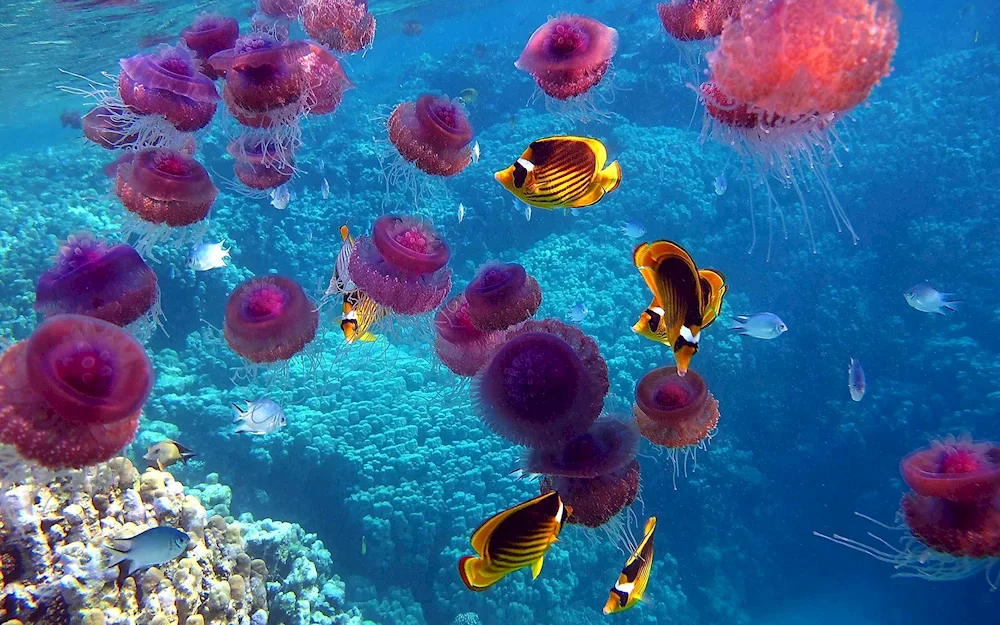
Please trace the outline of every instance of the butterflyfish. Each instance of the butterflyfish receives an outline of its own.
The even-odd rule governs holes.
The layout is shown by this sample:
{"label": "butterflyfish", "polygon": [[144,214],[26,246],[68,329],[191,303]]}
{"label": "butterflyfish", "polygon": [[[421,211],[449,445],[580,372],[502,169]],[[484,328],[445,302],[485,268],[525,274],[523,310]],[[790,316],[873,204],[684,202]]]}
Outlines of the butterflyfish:
{"label": "butterflyfish", "polygon": [[550,210],[558,208],[579,208],[593,205],[618,187],[623,173],[617,161],[606,164],[608,158],[606,146],[596,139],[572,136],[553,136],[533,141],[515,163],[506,169],[495,173],[494,178],[512,194],[529,205]]}
{"label": "butterflyfish", "polygon": [[344,293],[356,289],[349,276],[348,267],[349,261],[354,249],[354,238],[350,235],[348,226],[344,224],[339,229],[342,239],[342,244],[340,249],[336,258],[334,271],[323,299],[325,299],[331,296]]}
{"label": "butterflyfish", "polygon": [[370,332],[370,328],[387,314],[387,309],[377,303],[359,289],[344,293],[343,298],[343,311],[340,325],[346,341],[349,344],[357,341],[372,342],[377,340],[377,336]]}
{"label": "butterflyfish", "polygon": [[610,591],[609,597],[603,609],[605,615],[623,611],[631,608],[641,601],[647,585],[653,562],[654,548],[654,532],[656,524],[656,516],[649,518],[645,525],[643,538],[633,553],[628,559],[616,582]]}
{"label": "butterflyfish", "polygon": [[556,542],[561,529],[572,512],[572,508],[564,504],[556,491],[551,491],[498,513],[484,522],[472,535],[471,544],[477,555],[462,557],[457,565],[462,580],[469,589],[479,592],[485,590],[510,573],[530,566],[533,579],[537,578],[542,569],[545,554],[551,545]]}
{"label": "butterflyfish", "polygon": [[679,375],[684,375],[689,367],[691,359],[698,349],[701,331],[713,323],[718,316],[728,286],[722,273],[713,269],[698,270],[691,256],[679,245],[670,241],[662,240],[639,245],[634,251],[633,260],[653,294],[653,300],[632,328],[635,333],[668,346],[673,350]]}

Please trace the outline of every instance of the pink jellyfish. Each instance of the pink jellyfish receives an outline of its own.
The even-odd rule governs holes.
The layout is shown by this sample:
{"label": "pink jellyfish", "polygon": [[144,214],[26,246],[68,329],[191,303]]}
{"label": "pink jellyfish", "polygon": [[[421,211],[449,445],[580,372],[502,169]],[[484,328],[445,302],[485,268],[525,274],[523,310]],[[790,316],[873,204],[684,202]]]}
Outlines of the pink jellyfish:
{"label": "pink jellyfish", "polygon": [[436,331],[434,345],[438,357],[447,368],[457,375],[465,377],[473,377],[484,364],[490,352],[503,338],[502,333],[482,331],[472,323],[468,310],[469,306],[464,295],[459,295],[447,301],[436,313],[434,323]]}
{"label": "pink jellyfish", "polygon": [[657,10],[664,28],[668,34],[680,41],[689,41],[709,39],[721,35],[726,24],[733,20],[739,20],[741,6],[748,0],[673,0],[669,3],[657,4]]}
{"label": "pink jellyfish", "polygon": [[294,158],[290,151],[278,145],[263,135],[249,133],[231,141],[226,151],[234,158],[234,174],[243,184],[253,190],[266,190],[275,188],[289,181],[294,173]]}
{"label": "pink jellyfish", "polygon": [[424,93],[414,102],[403,102],[394,109],[388,121],[389,139],[404,161],[411,163],[419,170],[436,176],[449,177],[459,173],[471,163],[472,157],[470,146],[473,134],[465,109],[460,100],[451,100],[446,96],[440,97]]}
{"label": "pink jellyfish", "polygon": [[307,34],[314,40],[339,52],[355,52],[371,47],[374,38],[376,22],[374,16],[369,13],[366,0],[304,0],[301,12],[302,25]]}
{"label": "pink jellyfish", "polygon": [[302,56],[299,60],[307,87],[305,107],[311,115],[324,115],[333,113],[341,103],[345,91],[356,88],[347,76],[338,60],[323,47],[313,42],[309,42],[309,53]]}
{"label": "pink jellyfish", "polygon": [[279,276],[269,276],[248,279],[236,287],[227,301],[223,331],[227,343],[233,351],[252,363],[259,364],[286,361],[303,350],[314,339],[318,325],[318,312],[299,284],[290,279]]}
{"label": "pink jellyfish", "polygon": [[200,64],[201,71],[210,78],[215,79],[222,77],[224,73],[216,70],[208,63],[208,59],[216,53],[233,47],[239,35],[239,24],[234,18],[226,17],[211,13],[203,13],[196,18],[192,24],[181,31],[180,35],[186,45],[195,53]]}
{"label": "pink jellyfish", "polygon": [[191,51],[181,45],[173,47],[164,45],[151,54],[141,53],[120,61],[122,70],[119,75],[118,92],[123,103],[141,115],[161,115],[180,132],[191,132],[203,128],[210,122],[215,113],[219,96],[213,81],[200,72],[199,63]]}
{"label": "pink jellyfish", "polygon": [[472,323],[478,328],[485,331],[503,330],[522,322],[534,315],[541,303],[542,297],[539,285],[533,277],[527,274],[523,266],[516,263],[488,263],[481,268],[465,290],[464,294],[468,304],[468,315]]}

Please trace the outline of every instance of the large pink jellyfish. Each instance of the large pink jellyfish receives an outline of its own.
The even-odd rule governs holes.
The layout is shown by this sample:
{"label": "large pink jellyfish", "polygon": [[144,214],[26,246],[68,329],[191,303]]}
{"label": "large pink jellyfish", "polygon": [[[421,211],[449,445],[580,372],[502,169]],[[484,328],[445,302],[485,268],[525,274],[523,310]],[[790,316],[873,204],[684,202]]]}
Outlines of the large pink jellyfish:
{"label": "large pink jellyfish", "polygon": [[374,37],[376,24],[374,16],[368,12],[366,0],[303,0],[301,12],[302,27],[312,39],[339,52],[356,52],[371,47]]}
{"label": "large pink jellyfish", "polygon": [[538,282],[525,271],[524,267],[516,263],[488,263],[479,269],[475,277],[465,290],[464,294],[468,304],[468,315],[472,323],[478,328],[485,331],[493,331],[504,330],[533,316],[541,303],[542,297]]}
{"label": "large pink jellyfish", "polygon": [[[195,160],[178,151],[162,149],[151,149],[139,152],[131,162],[122,163],[117,170],[116,192],[125,207],[134,218],[128,230],[139,235],[138,250],[147,251],[159,240],[170,237],[173,230],[203,224],[218,193],[205,168]],[[197,228],[179,233],[182,239],[201,237]]]}
{"label": "large pink jellyfish", "polygon": [[201,71],[210,78],[215,79],[222,77],[224,73],[212,68],[208,61],[211,56],[223,50],[229,49],[234,46],[239,35],[239,26],[237,21],[233,18],[210,13],[203,13],[197,17],[191,25],[183,29],[180,34],[186,45],[195,53],[200,64]]}
{"label": "large pink jellyfish", "polygon": [[101,319],[119,326],[127,326],[141,319],[148,325],[155,323],[159,312],[159,289],[156,275],[133,248],[123,244],[108,246],[85,232],[69,237],[61,247],[54,266],[42,273],[36,288],[35,310],[47,317],[58,314],[74,313]]}
{"label": "large pink jellyfish", "polygon": [[429,223],[408,216],[386,215],[375,221],[371,238],[359,237],[349,261],[349,273],[356,286],[377,303],[399,314],[412,315],[428,312],[439,306],[451,289],[451,270],[446,266],[450,258],[450,249]]}
{"label": "large pink jellyfish", "polygon": [[610,67],[611,60],[617,50],[618,36],[617,31],[591,18],[583,16],[558,16],[550,19],[535,31],[515,65],[519,69],[532,74],[538,86],[546,95],[557,100],[565,100],[583,95],[600,82]]}
{"label": "large pink jellyfish", "polygon": [[294,157],[290,151],[280,146],[265,136],[252,133],[248,133],[231,141],[226,151],[234,158],[234,172],[237,178],[250,189],[259,190],[273,189],[289,181],[294,173]]}
{"label": "large pink jellyfish", "polygon": [[479,372],[476,379],[476,407],[483,421],[499,435],[514,443],[542,447],[556,447],[586,432],[600,415],[609,386],[608,368],[593,340],[574,327],[553,319],[530,321],[508,331],[506,338],[494,351],[490,359]]}
{"label": "large pink jellyfish", "polygon": [[49,468],[84,467],[108,460],[132,440],[137,429],[140,412],[152,388],[153,374],[151,363],[142,346],[127,332],[115,325],[90,317],[68,314],[53,317],[37,327],[28,340],[16,344],[0,356],[0,442],[14,446],[22,457],[33,460]]}
{"label": "large pink jellyfish", "polygon": [[290,279],[279,276],[269,276],[249,279],[237,286],[227,301],[223,334],[228,344],[233,351],[252,363],[258,364],[286,361],[303,350],[305,346],[313,340],[318,326],[318,312],[299,284]]}
{"label": "large pink jellyfish", "polygon": [[448,177],[459,173],[471,163],[472,157],[470,146],[473,135],[465,110],[460,100],[451,100],[446,96],[441,97],[423,94],[414,102],[403,102],[394,109],[388,121],[389,139],[403,160],[411,163],[418,169],[432,175]]}
{"label": "large pink jellyfish", "polygon": [[879,543],[873,546],[838,535],[816,535],[893,564],[899,576],[916,577],[938,581],[961,579],[985,571],[990,584],[995,588],[1000,580],[1000,447],[991,442],[950,437],[909,454],[900,464],[902,477],[913,490],[902,497],[896,526],[882,526],[902,533],[898,547],[872,534]]}
{"label": "large pink jellyfish", "polygon": [[182,45],[172,47],[164,45],[151,54],[141,53],[120,61],[122,70],[119,75],[118,90],[123,103],[141,115],[162,115],[180,132],[191,132],[203,128],[210,122],[216,110],[219,95],[212,80],[200,72],[200,64],[191,51]]}
{"label": "large pink jellyfish", "polygon": [[477,328],[470,319],[467,302],[464,295],[458,295],[445,303],[436,313],[434,323],[436,332],[434,345],[436,353],[444,365],[456,375],[467,377],[473,377],[484,364],[490,352],[503,338],[502,333],[484,331]]}
{"label": "large pink jellyfish", "polygon": [[669,3],[657,4],[658,13],[664,28],[668,34],[680,41],[691,41],[709,39],[721,35],[725,26],[731,21],[739,19],[740,9],[748,0],[673,0]]}
{"label": "large pink jellyfish", "polygon": [[[612,522],[624,508],[632,504],[638,496],[640,485],[640,467],[637,460],[632,459],[624,466],[592,478],[552,475],[547,476],[541,481],[540,489],[543,494],[551,490],[557,490],[566,504],[573,507],[573,513],[567,522],[591,528],[602,527]],[[617,535],[617,528],[611,527],[610,532]]]}
{"label": "large pink jellyfish", "polygon": [[333,113],[341,103],[345,91],[352,89],[356,87],[347,76],[338,60],[323,47],[313,42],[309,42],[309,53],[304,55],[299,59],[307,86],[305,107],[310,115],[323,115]]}

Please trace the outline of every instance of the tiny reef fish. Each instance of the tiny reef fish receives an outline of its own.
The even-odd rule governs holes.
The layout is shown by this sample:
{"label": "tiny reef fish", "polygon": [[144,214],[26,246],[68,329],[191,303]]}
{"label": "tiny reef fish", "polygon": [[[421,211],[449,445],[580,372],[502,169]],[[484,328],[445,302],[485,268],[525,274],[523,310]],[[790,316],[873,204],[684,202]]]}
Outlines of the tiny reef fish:
{"label": "tiny reef fish", "polygon": [[955,299],[955,294],[938,292],[934,287],[928,284],[917,284],[906,290],[903,294],[908,304],[913,308],[921,312],[944,315],[946,310],[955,312],[962,300]]}
{"label": "tiny reef fish", "polygon": [[132,537],[115,539],[111,551],[112,557],[106,567],[110,568],[122,562],[128,561],[128,567],[126,575],[130,576],[135,573],[151,566],[159,566],[180,556],[186,549],[191,537],[185,532],[172,527],[164,526],[150,528]]}
{"label": "tiny reef fish", "polygon": [[866,380],[864,371],[860,362],[853,357],[850,359],[849,372],[849,378],[848,382],[850,395],[853,401],[860,402],[864,395],[866,390]]}
{"label": "tiny reef fish", "polygon": [[484,591],[511,572],[530,566],[533,579],[537,578],[542,569],[545,554],[551,545],[556,542],[561,529],[572,512],[572,508],[563,503],[557,492],[551,491],[498,513],[484,522],[472,535],[471,544],[477,555],[462,557],[457,565],[462,580],[469,589],[477,592]]}
{"label": "tiny reef fish", "polygon": [[271,399],[263,398],[254,401],[244,400],[247,405],[247,409],[242,409],[236,403],[231,404],[233,411],[233,423],[240,423],[235,432],[240,433],[246,433],[254,435],[266,435],[281,429],[287,425],[287,420],[282,407]]}
{"label": "tiny reef fish", "polygon": [[167,439],[149,446],[146,453],[143,457],[147,462],[147,466],[151,468],[156,468],[162,471],[180,461],[185,463],[190,459],[196,456],[194,452],[174,441]]}
{"label": "tiny reef fish", "polygon": [[222,268],[227,266],[226,259],[230,257],[230,249],[222,249],[225,241],[221,241],[217,243],[200,243],[193,248],[188,258],[188,266],[196,272],[207,271],[218,268]]}
{"label": "tiny reef fish", "polygon": [[614,161],[607,165],[607,149],[598,139],[573,136],[553,136],[533,141],[515,163],[506,169],[495,173],[494,177],[501,185],[518,198],[530,205],[549,210],[557,208],[580,208],[595,204],[606,194],[615,190],[621,182],[622,172],[618,162]]}
{"label": "tiny reef fish", "polygon": [[639,245],[634,251],[633,260],[653,294],[653,300],[632,328],[634,333],[672,347],[679,375],[685,375],[691,359],[698,349],[701,332],[715,321],[728,288],[722,273],[713,269],[698,270],[693,260],[684,248],[672,241],[661,240]]}
{"label": "tiny reef fish", "polygon": [[776,338],[788,330],[787,325],[775,314],[767,312],[750,315],[738,315],[731,329],[738,332],[742,336],[749,336],[755,338],[768,340]]}
{"label": "tiny reef fish", "polygon": [[640,602],[647,586],[653,562],[654,550],[654,534],[656,523],[656,516],[648,518],[644,528],[644,536],[633,553],[628,559],[617,581],[612,588],[608,599],[603,609],[605,615],[619,612],[630,609]]}

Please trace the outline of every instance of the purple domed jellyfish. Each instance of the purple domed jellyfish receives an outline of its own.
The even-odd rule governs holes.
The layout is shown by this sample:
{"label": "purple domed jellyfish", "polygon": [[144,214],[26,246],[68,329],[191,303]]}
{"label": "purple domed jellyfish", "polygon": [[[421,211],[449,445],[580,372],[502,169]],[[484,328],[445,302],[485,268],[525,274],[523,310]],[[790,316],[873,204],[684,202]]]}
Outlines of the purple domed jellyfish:
{"label": "purple domed jellyfish", "polygon": [[476,327],[485,331],[494,331],[503,330],[526,320],[534,315],[541,303],[542,295],[537,281],[527,273],[522,265],[515,263],[488,263],[481,268],[465,290],[464,294],[468,302],[468,316]]}
{"label": "purple domed jellyfish", "polygon": [[227,151],[234,159],[234,173],[243,184],[252,189],[259,190],[273,189],[291,180],[294,173],[294,155],[262,134],[250,133],[235,139],[229,144]]}
{"label": "purple domed jellyfish", "polygon": [[479,372],[476,379],[476,406],[483,421],[499,435],[516,444],[544,447],[557,447],[587,431],[600,415],[604,398],[609,389],[608,368],[594,341],[577,328],[553,319],[529,321],[509,331],[505,340],[493,353],[489,361]]}
{"label": "purple domed jellyfish", "polygon": [[245,124],[244,117],[252,117],[256,114],[266,113],[272,118],[281,110],[291,108],[289,114],[293,119],[300,113],[301,101],[307,86],[299,60],[303,56],[310,53],[309,44],[303,41],[293,41],[281,42],[264,33],[252,33],[238,38],[233,48],[216,53],[208,61],[215,70],[226,73],[223,97],[229,110],[238,121]]}
{"label": "purple domed jellyfish", "polygon": [[638,496],[640,484],[640,469],[638,461],[633,458],[623,466],[593,478],[551,475],[544,478],[540,485],[540,490],[543,494],[552,490],[558,491],[564,502],[573,508],[573,514],[567,522],[592,528],[605,527],[611,536],[619,537],[623,529],[615,520],[623,509],[631,504]]}
{"label": "purple domed jellyfish", "polygon": [[197,17],[191,25],[181,30],[180,35],[187,46],[194,51],[200,63],[202,73],[210,78],[215,79],[224,76],[224,72],[216,71],[208,62],[209,57],[221,51],[232,48],[239,36],[239,26],[237,20],[212,13],[203,13]]}
{"label": "purple domed jellyfish", "polygon": [[43,273],[36,288],[35,310],[46,317],[58,314],[74,313],[93,317],[124,327],[143,318],[148,326],[155,324],[159,313],[159,289],[156,275],[132,247],[122,244],[108,247],[104,242],[96,240],[88,233],[80,233],[69,237],[60,249],[54,265]]}
{"label": "purple domed jellyfish", "polygon": [[164,45],[151,54],[143,53],[120,60],[122,71],[119,76],[118,89],[122,102],[138,113],[144,115],[162,115],[180,132],[192,132],[207,126],[216,111],[219,95],[212,80],[200,72],[199,63],[191,51],[181,45],[173,47]]}
{"label": "purple domed jellyfish", "polygon": [[435,339],[435,350],[439,358],[446,367],[458,376],[473,377],[484,364],[490,352],[503,338],[502,333],[482,331],[473,325],[468,313],[468,303],[463,295],[458,295],[448,301],[437,311],[434,322],[436,334]]}
{"label": "purple domed jellyfish", "polygon": [[625,467],[635,458],[640,438],[636,424],[611,417],[601,417],[586,432],[557,447],[528,448],[522,458],[521,469],[523,473],[583,478],[594,478]]}
{"label": "purple domed jellyfish", "polygon": [[293,280],[279,276],[268,276],[248,279],[236,287],[227,301],[223,331],[227,343],[233,351],[252,363],[258,364],[286,361],[301,351],[315,336],[318,325],[318,312],[299,284]]}
{"label": "purple domed jellyfish", "polygon": [[451,270],[445,266],[450,258],[450,249],[430,224],[413,217],[396,215],[385,215],[376,220],[371,238],[359,237],[349,261],[349,273],[358,288],[379,304],[399,314],[412,315],[428,312],[439,306],[451,289]]}

